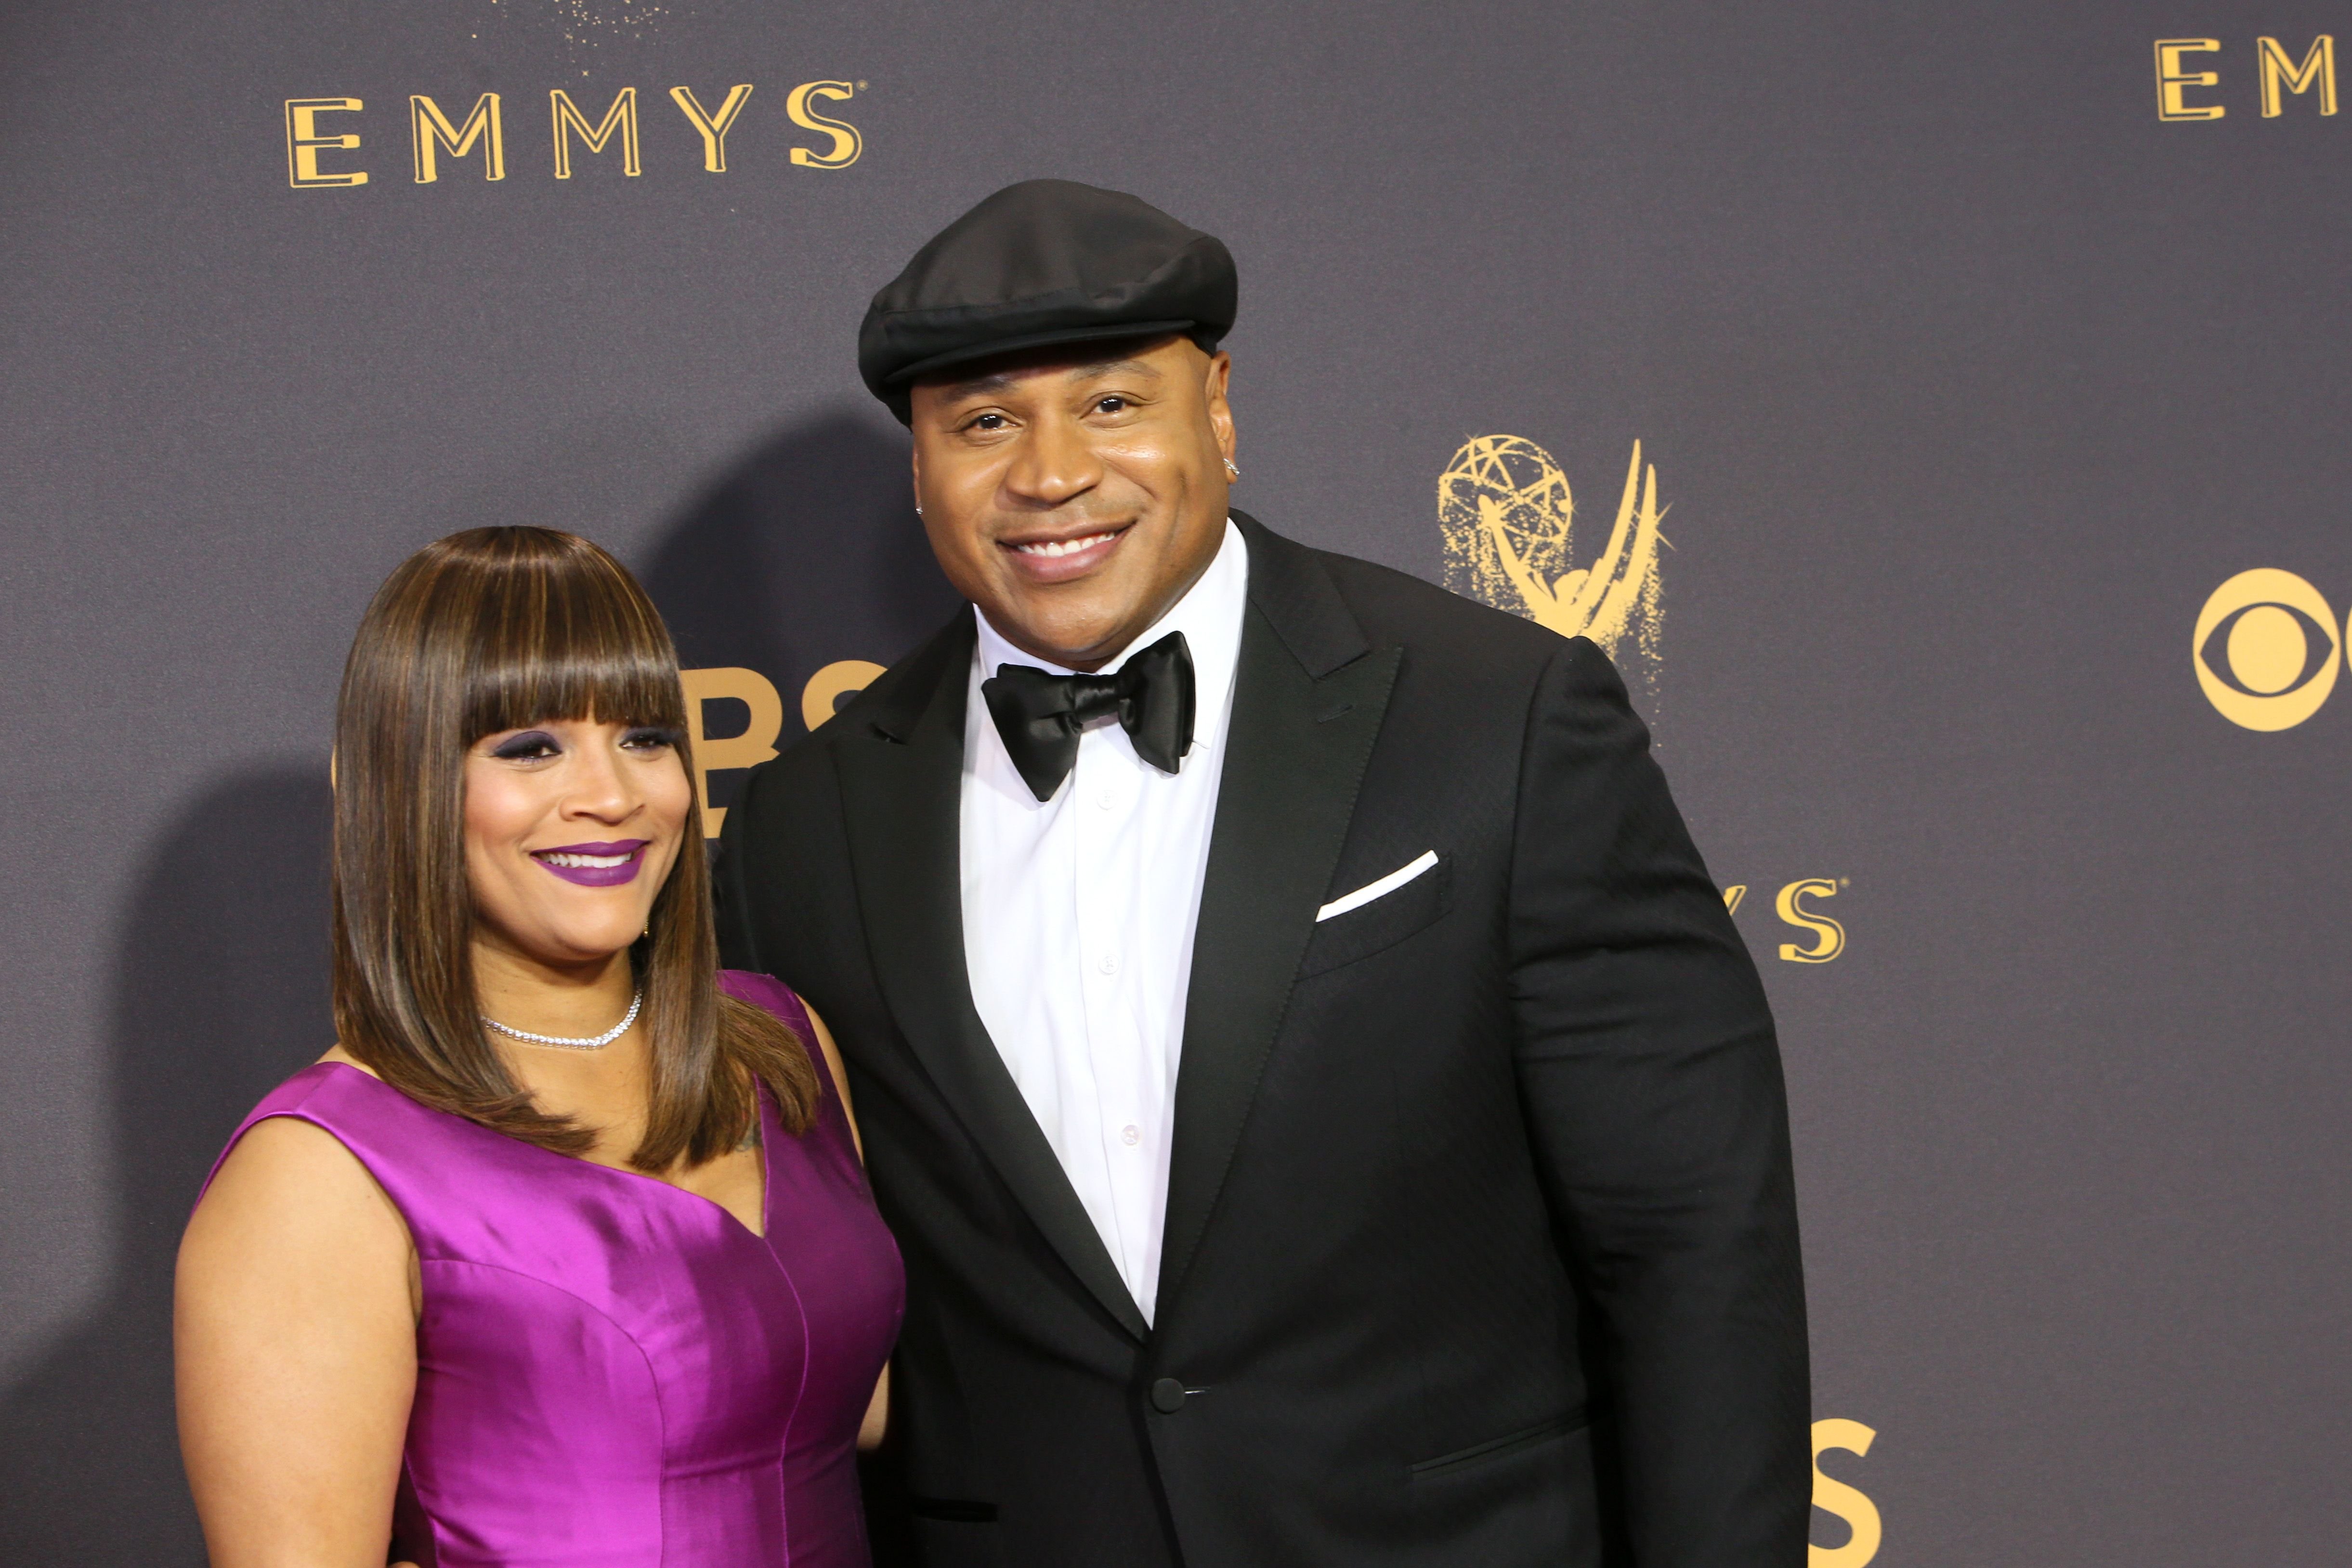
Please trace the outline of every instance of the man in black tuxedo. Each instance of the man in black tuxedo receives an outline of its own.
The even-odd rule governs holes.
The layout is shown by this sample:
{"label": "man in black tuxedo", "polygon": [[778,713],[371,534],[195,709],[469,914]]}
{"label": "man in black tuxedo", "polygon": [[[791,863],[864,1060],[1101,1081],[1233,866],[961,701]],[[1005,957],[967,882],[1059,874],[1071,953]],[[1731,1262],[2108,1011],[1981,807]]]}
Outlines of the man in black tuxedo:
{"label": "man in black tuxedo", "polygon": [[1024,1568],[1456,1565],[1460,1568],[1799,1568],[1806,1553],[1810,1468],[1804,1310],[1781,1072],[1761,987],[1609,662],[1597,649],[1370,563],[1301,547],[1227,506],[1236,444],[1220,338],[1234,320],[1234,267],[1223,246],[1130,197],[1056,181],[1003,190],[936,237],[877,299],[860,337],[866,380],[912,428],[916,494],[930,542],[969,609],[751,782],[727,821],[719,883],[728,963],[783,976],[826,1017],[845,1056],[879,1204],[905,1251],[910,1291],[892,1387],[915,1561]]}

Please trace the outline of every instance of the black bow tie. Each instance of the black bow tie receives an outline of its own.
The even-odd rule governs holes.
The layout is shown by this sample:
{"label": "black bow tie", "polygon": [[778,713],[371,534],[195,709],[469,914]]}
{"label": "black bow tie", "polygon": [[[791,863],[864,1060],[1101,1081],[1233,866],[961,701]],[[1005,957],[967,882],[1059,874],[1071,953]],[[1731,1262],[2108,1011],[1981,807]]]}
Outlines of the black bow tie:
{"label": "black bow tie", "polygon": [[1176,773],[1192,740],[1195,708],[1194,672],[1183,634],[1175,631],[1129,658],[1118,673],[1055,676],[1033,667],[1006,664],[982,684],[982,694],[1000,735],[1018,772],[1040,802],[1050,800],[1075,765],[1083,729],[1092,721],[1115,715],[1129,735],[1138,755],[1165,773]]}

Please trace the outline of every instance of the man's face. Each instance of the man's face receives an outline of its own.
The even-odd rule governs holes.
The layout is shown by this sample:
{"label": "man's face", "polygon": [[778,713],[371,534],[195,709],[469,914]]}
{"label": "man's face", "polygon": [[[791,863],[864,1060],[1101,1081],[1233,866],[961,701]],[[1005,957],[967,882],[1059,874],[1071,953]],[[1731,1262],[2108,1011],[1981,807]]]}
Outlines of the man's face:
{"label": "man's face", "polygon": [[1163,615],[1205,571],[1221,544],[1227,507],[1226,463],[1235,446],[1226,393],[1229,360],[1175,336],[1149,343],[1076,344],[949,373],[960,379],[918,383],[911,397],[915,490],[929,542],[948,578],[1009,641],[1034,656],[1067,668],[1092,670],[1109,661]]}

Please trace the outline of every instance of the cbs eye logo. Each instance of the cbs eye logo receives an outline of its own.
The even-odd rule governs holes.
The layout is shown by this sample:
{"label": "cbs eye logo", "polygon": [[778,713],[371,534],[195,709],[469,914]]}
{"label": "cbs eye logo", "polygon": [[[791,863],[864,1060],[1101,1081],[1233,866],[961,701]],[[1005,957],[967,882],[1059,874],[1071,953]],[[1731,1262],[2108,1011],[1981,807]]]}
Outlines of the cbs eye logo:
{"label": "cbs eye logo", "polygon": [[2273,731],[2291,728],[2312,717],[2332,692],[2343,663],[2344,647],[2332,608],[2305,579],[2285,571],[2265,568],[2242,572],[2225,582],[2209,597],[2196,623],[2191,649],[2199,682],[2213,707],[2232,722],[2249,730]]}

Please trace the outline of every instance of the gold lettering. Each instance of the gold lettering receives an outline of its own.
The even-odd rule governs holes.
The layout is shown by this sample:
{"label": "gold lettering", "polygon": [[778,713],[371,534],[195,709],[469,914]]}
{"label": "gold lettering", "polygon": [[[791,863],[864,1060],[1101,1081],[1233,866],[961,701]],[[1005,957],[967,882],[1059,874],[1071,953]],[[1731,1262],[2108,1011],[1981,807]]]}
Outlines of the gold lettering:
{"label": "gold lettering", "polygon": [[1736,914],[1747,890],[1746,885],[1732,885],[1722,889],[1722,894],[1727,914]]}
{"label": "gold lettering", "polygon": [[1841,1449],[1866,1457],[1875,1436],[1874,1430],[1856,1421],[1833,1418],[1813,1422],[1811,1431],[1813,1460],[1811,1505],[1845,1521],[1851,1530],[1848,1542],[1836,1548],[1809,1547],[1808,1568],[1864,1568],[1875,1557],[1882,1542],[1882,1520],[1874,1502],[1859,1489],[1822,1473],[1818,1458],[1827,1449]]}
{"label": "gold lettering", "polygon": [[863,689],[884,672],[885,666],[856,659],[833,662],[818,670],[804,686],[802,700],[803,718],[807,728],[813,731],[833,717],[841,697]]}
{"label": "gold lettering", "polygon": [[787,100],[787,116],[800,127],[829,134],[834,143],[830,152],[822,155],[799,147],[793,148],[789,158],[794,165],[825,169],[842,169],[856,162],[862,150],[862,138],[854,127],[814,112],[808,105],[812,97],[845,101],[854,95],[853,84],[844,81],[814,81],[795,87]]}
{"label": "gold lettering", "polygon": [[505,178],[499,95],[487,92],[480,97],[461,128],[454,127],[431,97],[411,95],[412,137],[415,183],[433,183],[437,180],[436,148],[444,148],[456,159],[467,158],[478,139],[484,143],[485,179],[497,182]]}
{"label": "gold lettering", "polygon": [[2335,67],[2332,35],[2318,35],[2299,66],[2291,64],[2289,57],[2274,37],[2261,37],[2257,43],[2260,75],[2261,116],[2274,119],[2283,113],[2282,88],[2299,96],[2317,83],[2319,115],[2331,116],[2337,112]]}
{"label": "gold lettering", "polygon": [[703,137],[706,172],[725,173],[725,137],[753,89],[753,83],[734,86],[715,113],[704,110],[688,86],[680,86],[670,89],[670,96]]}
{"label": "gold lettering", "polygon": [[[784,714],[781,699],[772,682],[756,671],[740,667],[681,670],[697,789],[707,838],[719,836],[727,808],[712,808],[709,803],[709,776],[711,771],[753,767],[774,757]],[[709,700],[729,699],[743,702],[750,711],[750,721],[742,734],[713,740],[704,732],[704,704]]]}
{"label": "gold lettering", "polygon": [[353,150],[362,146],[359,133],[320,136],[316,128],[316,116],[322,112],[356,112],[363,108],[362,100],[352,97],[285,100],[289,185],[295,188],[329,188],[360,186],[369,183],[366,172],[322,173],[317,163],[321,148]]}
{"label": "gold lettering", "polygon": [[634,177],[641,174],[637,110],[635,87],[623,88],[600,124],[593,128],[563,89],[551,89],[555,178],[571,179],[570,135],[576,131],[591,154],[601,154],[617,130],[620,136],[624,175]]}
{"label": "gold lettering", "polygon": [[1776,899],[1776,912],[1784,923],[1813,932],[1817,944],[1809,949],[1790,942],[1779,945],[1779,957],[1784,961],[1810,963],[1828,963],[1840,955],[1845,944],[1845,933],[1840,922],[1825,915],[1805,910],[1800,901],[1805,897],[1830,898],[1839,891],[1835,881],[1825,879],[1802,879],[1782,887]]}
{"label": "gold lettering", "polygon": [[2154,44],[2159,120],[2167,121],[2208,121],[2222,119],[2227,111],[2223,105],[2189,105],[2185,101],[2184,90],[2190,87],[2210,88],[2218,84],[2220,75],[2213,71],[2185,72],[2182,68],[2182,58],[2188,53],[2220,52],[2221,43],[2211,38],[2160,39]]}

